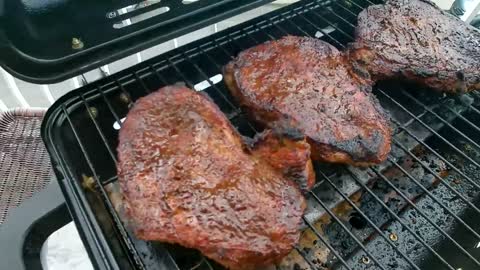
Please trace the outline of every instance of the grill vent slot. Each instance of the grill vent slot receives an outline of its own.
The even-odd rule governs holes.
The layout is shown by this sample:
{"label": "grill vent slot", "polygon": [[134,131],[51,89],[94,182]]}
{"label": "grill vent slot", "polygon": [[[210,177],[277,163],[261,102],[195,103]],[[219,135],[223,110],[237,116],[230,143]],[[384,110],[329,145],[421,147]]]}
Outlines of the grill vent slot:
{"label": "grill vent slot", "polygon": [[117,23],[113,24],[113,28],[118,29],[119,29],[138,23],[154,17],[157,16],[161,15],[170,11],[169,7],[163,6],[165,7],[160,7],[156,9],[137,15],[131,17],[127,19],[125,19]]}

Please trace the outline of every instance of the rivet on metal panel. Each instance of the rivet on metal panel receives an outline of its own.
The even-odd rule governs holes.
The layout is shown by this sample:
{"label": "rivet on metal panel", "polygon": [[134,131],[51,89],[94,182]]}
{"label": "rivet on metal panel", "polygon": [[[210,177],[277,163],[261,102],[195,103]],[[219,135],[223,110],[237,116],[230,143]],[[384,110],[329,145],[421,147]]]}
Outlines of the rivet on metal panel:
{"label": "rivet on metal panel", "polygon": [[84,189],[94,191],[95,189],[95,179],[94,181],[93,177],[82,174],[82,176],[83,180],[81,184]]}
{"label": "rivet on metal panel", "polygon": [[364,255],[361,259],[361,261],[362,263],[368,265],[366,264],[370,264],[370,260],[369,257],[365,256]]}
{"label": "rivet on metal panel", "polygon": [[131,102],[129,97],[124,93],[121,93],[120,96],[120,100],[125,103],[129,104]]}
{"label": "rivet on metal panel", "polygon": [[398,237],[395,233],[391,233],[389,236],[390,240],[394,242],[398,241]]}
{"label": "rivet on metal panel", "polygon": [[91,107],[89,108],[91,116],[94,118],[96,118],[98,115],[98,111],[95,107]]}
{"label": "rivet on metal panel", "polygon": [[350,7],[348,8],[352,7],[352,3],[349,1],[344,1],[343,4],[344,2],[345,6]]}
{"label": "rivet on metal panel", "polygon": [[80,38],[74,38],[76,37],[72,38],[72,49],[78,50],[83,48],[84,47],[84,43],[82,42]]}

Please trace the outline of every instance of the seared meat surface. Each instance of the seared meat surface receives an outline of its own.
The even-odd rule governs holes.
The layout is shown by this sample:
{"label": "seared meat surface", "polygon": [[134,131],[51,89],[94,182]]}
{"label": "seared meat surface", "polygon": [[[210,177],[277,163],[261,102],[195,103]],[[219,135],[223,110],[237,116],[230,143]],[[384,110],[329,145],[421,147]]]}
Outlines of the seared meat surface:
{"label": "seared meat surface", "polygon": [[301,190],[305,192],[313,188],[315,181],[315,175],[312,162],[310,158],[310,146],[307,142],[305,136],[296,132],[288,134],[282,133],[280,134],[272,130],[266,130],[256,136],[253,146],[253,154],[267,162],[274,168],[281,172],[289,179],[293,180],[297,183]]}
{"label": "seared meat surface", "polygon": [[370,6],[359,14],[356,32],[356,39],[350,49],[350,56],[353,61],[369,70],[374,80],[396,78],[407,79],[441,91],[450,92],[465,92],[480,88],[480,32],[447,12],[441,10],[434,4],[426,0],[390,0],[386,4]]}
{"label": "seared meat surface", "polygon": [[231,269],[249,269],[270,264],[277,261],[290,252],[299,239],[299,228],[306,203],[295,183],[285,178],[270,165],[251,153],[239,135],[216,105],[206,96],[181,86],[169,86],[138,100],[127,116],[119,135],[118,158],[118,172],[126,213],[137,237],[141,239],[175,243],[199,250],[208,257]]}
{"label": "seared meat surface", "polygon": [[232,94],[247,111],[254,120],[272,129],[297,129],[305,135],[312,148],[312,157],[323,161],[364,166],[383,162],[390,150],[391,132],[387,118],[375,97],[371,93],[371,84],[351,68],[345,56],[334,47],[323,41],[313,38],[288,36],[278,40],[265,43],[241,52],[225,69],[225,81]]}

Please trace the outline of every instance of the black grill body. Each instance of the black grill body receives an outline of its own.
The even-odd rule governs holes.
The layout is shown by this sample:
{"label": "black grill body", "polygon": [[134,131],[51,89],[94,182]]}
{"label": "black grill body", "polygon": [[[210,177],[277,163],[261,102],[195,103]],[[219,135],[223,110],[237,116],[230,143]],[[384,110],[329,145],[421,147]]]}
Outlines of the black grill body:
{"label": "black grill body", "polygon": [[[480,269],[480,211],[479,207],[480,171],[480,98],[476,92],[461,96],[446,96],[417,86],[399,82],[380,82],[375,87],[374,93],[391,116],[392,127],[394,131],[392,152],[385,163],[365,169],[334,165],[316,164],[317,184],[307,196],[308,209],[304,217],[303,233],[300,243],[277,269]],[[300,2],[185,46],[78,89],[59,99],[47,113],[42,129],[42,134],[52,158],[55,171],[69,208],[95,265],[100,269],[219,269],[220,267],[194,250],[167,244],[137,240],[129,230],[119,205],[116,169],[116,153],[118,128],[135,100],[166,85],[183,82],[192,88],[207,84],[205,91],[227,116],[236,128],[245,136],[253,136],[256,132],[227,90],[222,80],[216,83],[223,66],[241,51],[255,45],[287,35],[302,35],[320,38],[341,49],[352,41],[357,13],[373,3],[368,0],[350,0],[322,1],[309,0]]]}
{"label": "black grill body", "polygon": [[0,65],[13,75],[26,81],[42,84],[58,82],[86,72],[103,65],[211,24],[271,1],[271,0],[122,0],[113,1],[44,0],[40,1],[0,1]]}

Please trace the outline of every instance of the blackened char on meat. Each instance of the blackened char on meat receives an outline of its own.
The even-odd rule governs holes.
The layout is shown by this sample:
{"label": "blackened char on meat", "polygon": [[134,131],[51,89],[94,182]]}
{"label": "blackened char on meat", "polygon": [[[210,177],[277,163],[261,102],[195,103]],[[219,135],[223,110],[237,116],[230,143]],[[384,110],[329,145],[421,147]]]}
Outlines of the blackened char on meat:
{"label": "blackened char on meat", "polygon": [[389,0],[386,4],[370,6],[359,14],[355,41],[351,46],[349,52],[351,60],[369,71],[374,80],[397,78],[409,80],[440,91],[459,93],[480,89],[480,34],[478,30],[439,8],[431,2],[426,0]]}
{"label": "blackened char on meat", "polygon": [[252,269],[276,262],[289,253],[300,237],[299,228],[306,205],[303,196],[294,182],[287,179],[266,162],[251,153],[239,135],[216,105],[206,96],[181,86],[166,87],[138,100],[129,113],[120,131],[118,151],[118,174],[127,216],[136,236],[140,239],[175,243],[199,250],[208,257],[231,269]]}
{"label": "blackened char on meat", "polygon": [[289,36],[276,41],[271,41],[243,51],[225,67],[225,81],[232,94],[247,111],[254,120],[272,129],[276,129],[280,126],[286,129],[293,128],[302,132],[312,146],[312,158],[329,162],[342,163],[364,166],[384,162],[390,150],[391,132],[387,117],[371,92],[371,83],[353,71],[345,56],[330,44],[314,38]]}
{"label": "blackened char on meat", "polygon": [[312,189],[315,183],[315,174],[311,158],[311,148],[303,134],[286,134],[282,131],[280,134],[275,130],[267,130],[255,136],[252,148],[253,154],[267,162],[274,168],[279,171],[288,178],[296,182],[301,190],[305,192]]}

